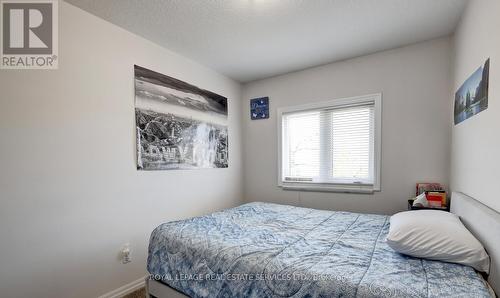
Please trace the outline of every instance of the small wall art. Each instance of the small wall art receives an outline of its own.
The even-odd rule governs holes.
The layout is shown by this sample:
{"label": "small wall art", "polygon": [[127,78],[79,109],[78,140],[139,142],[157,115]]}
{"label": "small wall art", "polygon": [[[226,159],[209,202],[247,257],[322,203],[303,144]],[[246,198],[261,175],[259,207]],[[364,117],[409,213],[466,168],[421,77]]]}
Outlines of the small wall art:
{"label": "small wall art", "polygon": [[487,59],[483,66],[479,67],[462,85],[455,94],[454,117],[454,124],[456,125],[488,108],[488,97],[489,75],[489,71],[490,59]]}
{"label": "small wall art", "polygon": [[267,119],[269,118],[269,98],[267,97],[263,97],[259,98],[255,98],[250,100],[250,110],[251,118],[252,120]]}

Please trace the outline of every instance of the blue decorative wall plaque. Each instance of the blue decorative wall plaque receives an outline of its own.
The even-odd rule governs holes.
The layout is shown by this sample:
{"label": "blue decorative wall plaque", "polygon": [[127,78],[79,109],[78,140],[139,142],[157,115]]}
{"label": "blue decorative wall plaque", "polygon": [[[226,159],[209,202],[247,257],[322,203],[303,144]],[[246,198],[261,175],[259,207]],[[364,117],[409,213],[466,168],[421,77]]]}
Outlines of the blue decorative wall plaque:
{"label": "blue decorative wall plaque", "polygon": [[269,117],[269,98],[268,97],[264,97],[260,98],[250,99],[250,109],[251,119],[253,120],[264,119],[268,119]]}

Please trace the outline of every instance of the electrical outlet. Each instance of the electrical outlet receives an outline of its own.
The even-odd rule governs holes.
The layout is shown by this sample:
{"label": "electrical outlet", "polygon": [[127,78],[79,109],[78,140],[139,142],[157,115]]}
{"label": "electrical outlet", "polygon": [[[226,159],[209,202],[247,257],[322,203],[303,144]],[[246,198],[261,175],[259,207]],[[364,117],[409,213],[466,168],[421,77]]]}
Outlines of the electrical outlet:
{"label": "electrical outlet", "polygon": [[131,253],[130,244],[128,243],[126,243],[123,247],[121,251],[121,260],[122,264],[126,264],[131,262]]}

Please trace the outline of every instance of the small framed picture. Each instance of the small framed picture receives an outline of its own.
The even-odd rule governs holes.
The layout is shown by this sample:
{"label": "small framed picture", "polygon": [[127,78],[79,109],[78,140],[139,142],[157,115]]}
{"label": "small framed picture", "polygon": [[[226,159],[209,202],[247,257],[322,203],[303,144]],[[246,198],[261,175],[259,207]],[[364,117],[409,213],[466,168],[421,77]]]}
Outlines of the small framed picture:
{"label": "small framed picture", "polygon": [[262,97],[260,98],[255,98],[250,100],[250,109],[251,119],[253,120],[264,119],[268,119],[269,117],[269,98],[267,97]]}

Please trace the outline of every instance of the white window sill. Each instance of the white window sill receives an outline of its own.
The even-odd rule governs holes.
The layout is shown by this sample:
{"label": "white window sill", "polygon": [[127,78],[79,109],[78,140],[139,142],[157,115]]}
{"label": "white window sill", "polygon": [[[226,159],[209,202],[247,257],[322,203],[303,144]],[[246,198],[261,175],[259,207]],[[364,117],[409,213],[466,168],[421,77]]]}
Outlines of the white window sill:
{"label": "white window sill", "polygon": [[325,192],[348,193],[367,194],[371,194],[381,190],[371,185],[340,185],[318,184],[296,183],[284,183],[278,186],[284,190],[297,191],[306,191]]}

